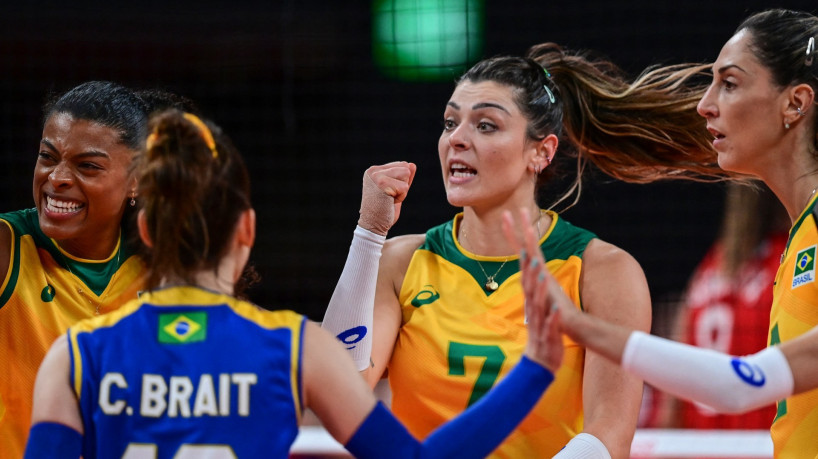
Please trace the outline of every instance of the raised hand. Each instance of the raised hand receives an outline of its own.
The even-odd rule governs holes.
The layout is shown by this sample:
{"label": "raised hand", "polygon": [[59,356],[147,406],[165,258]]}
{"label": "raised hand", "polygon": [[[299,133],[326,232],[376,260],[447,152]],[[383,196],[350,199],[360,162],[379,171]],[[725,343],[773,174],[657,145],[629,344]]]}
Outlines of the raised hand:
{"label": "raised hand", "polygon": [[407,195],[416,171],[416,164],[402,161],[398,161],[381,165],[371,166],[365,173],[363,179],[362,197],[358,225],[377,234],[386,235],[391,226],[398,220],[402,203]]}
{"label": "raised hand", "polygon": [[554,373],[561,366],[564,350],[559,325],[560,309],[552,306],[549,290],[554,287],[560,288],[555,279],[549,274],[527,211],[523,210],[520,213],[521,222],[515,227],[515,222],[510,212],[505,212],[503,218],[503,230],[506,237],[515,249],[520,251],[520,265],[521,281],[525,297],[525,315],[529,332],[525,355],[541,364]]}

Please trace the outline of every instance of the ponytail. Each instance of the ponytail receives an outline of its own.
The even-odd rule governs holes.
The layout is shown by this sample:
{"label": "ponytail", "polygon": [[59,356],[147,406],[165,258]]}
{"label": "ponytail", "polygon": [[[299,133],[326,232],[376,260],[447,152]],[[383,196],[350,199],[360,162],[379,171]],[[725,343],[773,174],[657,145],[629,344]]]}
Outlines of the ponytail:
{"label": "ponytail", "polygon": [[176,110],[167,110],[150,118],[148,139],[139,181],[139,193],[152,246],[147,256],[149,271],[148,288],[156,287],[163,278],[193,284],[195,274],[202,269],[216,269],[230,242],[240,214],[251,207],[248,173],[240,157],[228,140],[215,125],[203,122],[196,116]]}
{"label": "ponytail", "polygon": [[603,60],[592,60],[581,54],[567,53],[551,42],[531,47],[526,56],[548,69],[563,98],[563,125],[566,136],[577,148],[578,156],[587,158],[606,174],[626,182],[645,183],[663,179],[686,179],[702,181],[719,180],[728,175],[718,167],[716,153],[711,144],[712,137],[706,129],[706,121],[695,110],[708,85],[698,80],[708,75],[709,64],[686,64],[649,68],[630,84],[613,63]]}
{"label": "ponytail", "polygon": [[[458,80],[474,82],[491,81],[514,88],[514,101],[528,121],[528,137],[535,141],[554,134],[568,141],[560,145],[560,152],[576,157],[576,175],[568,190],[555,200],[552,207],[574,195],[572,206],[579,200],[584,170],[588,160],[609,176],[631,183],[646,183],[666,179],[682,179],[698,181],[716,181],[732,179],[733,175],[719,168],[705,119],[697,113],[697,105],[709,84],[708,64],[686,64],[649,68],[631,83],[617,66],[607,60],[593,59],[582,53],[567,52],[552,42],[531,47],[524,57],[502,56],[486,59],[477,63]],[[553,164],[538,176],[538,189],[556,173]]]}

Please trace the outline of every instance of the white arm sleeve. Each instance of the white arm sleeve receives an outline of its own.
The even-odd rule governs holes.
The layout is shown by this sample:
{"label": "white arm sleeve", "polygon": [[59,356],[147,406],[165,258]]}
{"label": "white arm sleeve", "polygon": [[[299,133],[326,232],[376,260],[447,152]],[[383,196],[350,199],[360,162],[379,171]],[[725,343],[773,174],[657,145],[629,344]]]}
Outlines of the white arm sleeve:
{"label": "white arm sleeve", "polygon": [[749,356],[739,358],[708,349],[695,347],[635,331],[630,335],[623,354],[622,365],[626,370],[641,377],[653,386],[677,396],[705,404],[717,411],[725,413],[740,413],[754,409],[787,397],[793,393],[793,376],[786,358],[777,347],[770,347]]}
{"label": "white arm sleeve", "polygon": [[599,439],[592,435],[584,432],[573,437],[552,459],[611,459],[611,456],[604,444]]}
{"label": "white arm sleeve", "polygon": [[349,351],[359,371],[366,369],[370,364],[372,345],[372,330],[375,294],[381,251],[386,238],[358,226],[355,230],[349,253],[341,275],[329,303],[321,326],[336,336]]}

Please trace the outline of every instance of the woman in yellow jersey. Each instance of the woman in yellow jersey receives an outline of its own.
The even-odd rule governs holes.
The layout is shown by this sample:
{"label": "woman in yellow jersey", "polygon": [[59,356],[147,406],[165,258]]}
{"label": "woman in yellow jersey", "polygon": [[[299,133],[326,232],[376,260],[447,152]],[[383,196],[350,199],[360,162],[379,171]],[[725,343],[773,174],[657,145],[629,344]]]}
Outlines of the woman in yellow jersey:
{"label": "woman in yellow jersey", "polygon": [[30,424],[32,391],[37,368],[51,343],[72,324],[80,319],[108,312],[135,297],[143,282],[144,265],[128,244],[127,226],[122,221],[135,202],[136,181],[130,171],[131,160],[143,144],[148,112],[156,105],[169,105],[175,103],[171,95],[156,91],[139,93],[110,82],[87,82],[72,89],[45,106],[43,130],[34,171],[33,192],[35,208],[0,214],[0,367],[4,369],[0,374],[0,448],[11,457],[21,457]]}
{"label": "woman in yellow jersey", "polygon": [[[818,109],[815,96],[818,91],[818,62],[815,45],[818,34],[818,18],[808,13],[784,10],[769,10],[751,16],[744,21],[723,47],[713,67],[713,80],[698,105],[698,113],[706,119],[720,165],[724,169],[758,177],[772,190],[785,207],[793,224],[774,283],[768,340],[770,347],[748,357],[736,358],[710,350],[699,349],[650,336],[583,315],[573,314],[573,304],[551,281],[550,298],[563,308],[564,330],[573,339],[617,362],[655,386],[681,396],[698,401],[724,412],[743,412],[777,400],[777,413],[770,423],[776,458],[818,458],[818,328],[818,287],[816,276],[818,160]],[[535,249],[532,232],[527,229],[528,240],[523,243],[529,254]],[[509,242],[519,241],[518,237],[510,236]]]}
{"label": "woman in yellow jersey", "polygon": [[[354,295],[356,282],[344,271],[323,323],[346,344],[371,386],[388,373],[394,412],[418,438],[475,402],[519,360],[525,337],[525,310],[515,247],[503,238],[500,219],[505,210],[526,208],[539,244],[549,258],[548,268],[579,309],[592,316],[640,330],[649,330],[651,318],[649,291],[641,267],[628,253],[563,220],[557,213],[541,209],[535,197],[539,187],[551,178],[561,136],[579,147],[578,170],[587,158],[611,176],[640,183],[663,177],[719,176],[707,134],[694,110],[700,90],[662,84],[666,79],[696,76],[704,66],[644,73],[633,85],[621,78],[613,64],[567,52],[552,44],[535,45],[524,57],[498,57],[481,61],[462,76],[445,107],[438,151],[448,203],[464,209],[454,219],[422,234],[399,236],[383,243],[392,218],[371,232],[368,240],[354,239],[350,259],[360,261],[363,253],[376,261],[382,252],[374,299]],[[596,354],[567,339],[565,359],[552,388],[522,425],[495,452],[496,457],[628,457],[642,395],[642,383]],[[377,179],[378,169],[369,171],[373,181]],[[676,167],[674,163],[686,164],[691,171]]]}

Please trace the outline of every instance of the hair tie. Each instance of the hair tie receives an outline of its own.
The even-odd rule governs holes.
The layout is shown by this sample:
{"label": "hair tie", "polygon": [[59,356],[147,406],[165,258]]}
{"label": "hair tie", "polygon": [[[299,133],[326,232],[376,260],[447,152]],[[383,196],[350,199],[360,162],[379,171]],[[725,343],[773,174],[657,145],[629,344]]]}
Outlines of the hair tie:
{"label": "hair tie", "polygon": [[[201,136],[204,140],[211,151],[214,159],[218,158],[218,152],[216,148],[216,144],[210,130],[204,122],[198,117],[190,113],[183,113],[184,118],[193,123],[197,127],[200,132]],[[148,140],[150,141],[150,135]]]}
{"label": "hair tie", "polygon": [[154,146],[158,138],[158,135],[155,128],[154,130],[147,138],[146,143],[146,147],[147,151],[150,151]]}
{"label": "hair tie", "polygon": [[813,65],[812,64],[814,59],[815,51],[815,37],[810,37],[807,44],[806,53],[805,65],[809,67]]}

